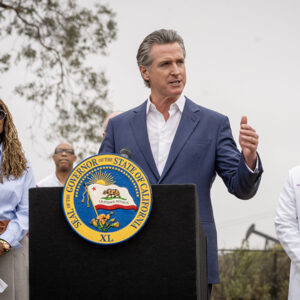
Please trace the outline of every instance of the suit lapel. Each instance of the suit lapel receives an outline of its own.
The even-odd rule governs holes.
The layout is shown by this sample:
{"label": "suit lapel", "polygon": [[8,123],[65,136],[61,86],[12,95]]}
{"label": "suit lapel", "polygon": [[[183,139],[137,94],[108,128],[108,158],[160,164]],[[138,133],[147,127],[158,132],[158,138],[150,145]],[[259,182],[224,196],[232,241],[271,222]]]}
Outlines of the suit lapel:
{"label": "suit lapel", "polygon": [[163,179],[173,164],[176,158],[180,152],[197,125],[201,117],[194,113],[199,110],[199,107],[186,97],[186,102],[178,128],[173,141],[171,147],[167,161],[162,174],[160,178],[158,183],[160,183]]}
{"label": "suit lapel", "polygon": [[147,101],[144,102],[144,103],[135,109],[135,113],[134,117],[130,120],[130,125],[134,135],[137,144],[143,156],[149,167],[152,171],[158,182],[159,177],[160,177],[154,160],[148,136],[146,121],[146,109]]}

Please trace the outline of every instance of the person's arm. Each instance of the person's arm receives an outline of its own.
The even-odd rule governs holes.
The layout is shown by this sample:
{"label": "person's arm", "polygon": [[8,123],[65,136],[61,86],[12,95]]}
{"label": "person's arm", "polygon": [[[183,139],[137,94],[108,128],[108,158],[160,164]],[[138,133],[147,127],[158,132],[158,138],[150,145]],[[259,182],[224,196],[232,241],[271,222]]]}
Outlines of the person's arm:
{"label": "person's arm", "polygon": [[259,171],[257,172],[251,172],[248,168],[244,158],[246,156],[239,151],[233,138],[228,118],[224,117],[219,126],[219,129],[217,134],[216,157],[216,168],[217,172],[222,178],[229,192],[241,199],[249,199],[254,196],[258,188],[260,181],[262,172],[262,168],[259,156],[257,155],[255,159],[258,159]]}
{"label": "person's arm", "polygon": [[300,270],[300,234],[298,222],[297,206],[296,203],[295,184],[292,177],[291,171],[290,171],[279,197],[275,220],[275,228],[277,236],[281,244],[292,261]]}
{"label": "person's arm", "polygon": [[31,187],[35,187],[35,183],[32,169],[29,167],[24,174],[22,189],[21,198],[15,210],[15,215],[10,221],[4,233],[0,235],[0,239],[7,241],[11,246],[18,248],[22,245],[19,243],[28,231],[28,215],[29,205],[28,207],[29,189]]}

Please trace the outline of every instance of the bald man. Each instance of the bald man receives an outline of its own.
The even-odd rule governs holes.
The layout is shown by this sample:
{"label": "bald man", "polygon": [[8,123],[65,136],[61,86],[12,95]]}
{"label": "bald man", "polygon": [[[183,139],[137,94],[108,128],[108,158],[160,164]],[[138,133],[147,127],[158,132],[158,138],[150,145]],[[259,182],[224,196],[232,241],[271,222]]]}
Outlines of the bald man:
{"label": "bald man", "polygon": [[63,142],[58,145],[55,149],[54,153],[52,157],[56,167],[56,169],[54,173],[43,179],[36,185],[39,187],[51,187],[64,186],[65,183],[69,175],[73,168],[73,165],[77,158],[75,154],[73,146],[69,143]]}

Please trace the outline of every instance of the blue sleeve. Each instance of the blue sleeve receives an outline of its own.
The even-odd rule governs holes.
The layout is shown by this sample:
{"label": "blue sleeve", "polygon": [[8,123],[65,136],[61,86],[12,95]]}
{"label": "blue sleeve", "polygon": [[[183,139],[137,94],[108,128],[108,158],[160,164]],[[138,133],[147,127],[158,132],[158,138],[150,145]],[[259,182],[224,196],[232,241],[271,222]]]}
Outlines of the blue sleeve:
{"label": "blue sleeve", "polygon": [[35,187],[35,182],[32,169],[30,165],[24,173],[22,177],[23,177],[21,198],[17,205],[15,209],[14,216],[10,221],[5,232],[1,235],[1,239],[5,240],[13,247],[19,248],[22,245],[18,242],[21,241],[28,231],[29,223],[28,219],[29,211],[29,188]]}
{"label": "blue sleeve", "polygon": [[254,196],[257,191],[260,181],[262,172],[262,168],[260,159],[258,156],[259,164],[259,172],[255,173],[251,172],[247,167],[242,154],[237,148],[236,144],[233,138],[231,130],[229,121],[227,117],[225,117],[219,128],[217,140],[216,167],[217,172],[222,178],[229,192],[241,199],[249,199]]}

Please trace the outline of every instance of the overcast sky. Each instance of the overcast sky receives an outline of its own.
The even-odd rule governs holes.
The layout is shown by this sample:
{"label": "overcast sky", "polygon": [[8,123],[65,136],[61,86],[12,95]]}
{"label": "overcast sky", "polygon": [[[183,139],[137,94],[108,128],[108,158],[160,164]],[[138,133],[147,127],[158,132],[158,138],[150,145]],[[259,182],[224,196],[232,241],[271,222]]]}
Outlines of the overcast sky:
{"label": "overcast sky", "polygon": [[[186,50],[187,83],[184,94],[197,103],[227,115],[231,122],[233,134],[237,141],[241,115],[248,116],[249,123],[260,135],[259,153],[263,162],[264,172],[260,188],[256,196],[248,201],[242,201],[229,194],[221,180],[217,178],[212,191],[212,198],[218,233],[219,248],[240,247],[241,241],[250,225],[255,222],[257,230],[275,237],[273,221],[279,192],[289,169],[299,164],[300,142],[299,136],[300,88],[300,63],[299,59],[300,47],[299,33],[300,23],[300,6],[298,0],[246,0],[180,1],[168,0],[136,1],[112,0],[109,5],[117,12],[118,38],[109,48],[110,55],[106,58],[99,57],[98,65],[105,70],[110,81],[109,88],[109,98],[113,105],[114,110],[126,110],[138,105],[148,97],[150,91],[144,86],[138,71],[135,58],[138,46],[146,35],[159,28],[175,29],[184,38]],[[14,86],[26,79],[27,73],[13,71],[0,77],[0,96],[5,100],[13,114],[23,146],[31,160],[37,181],[46,176],[55,169],[49,157],[55,145],[48,145],[41,131],[38,146],[31,143],[27,128],[33,116],[32,106],[17,98],[12,92]],[[264,239],[252,236],[249,243],[252,248],[264,246]],[[103,130],[99,123],[99,136]]]}

